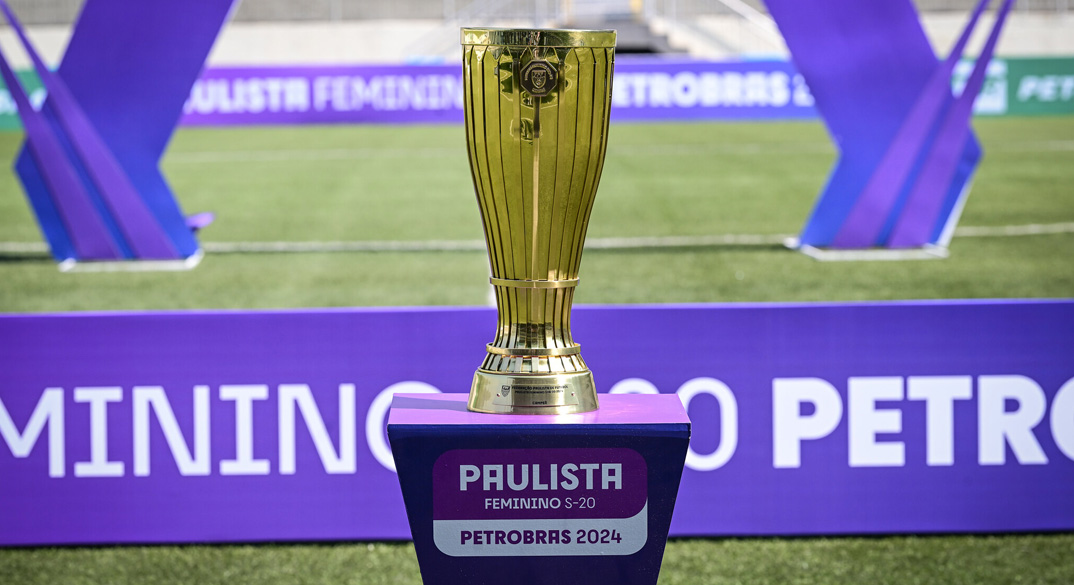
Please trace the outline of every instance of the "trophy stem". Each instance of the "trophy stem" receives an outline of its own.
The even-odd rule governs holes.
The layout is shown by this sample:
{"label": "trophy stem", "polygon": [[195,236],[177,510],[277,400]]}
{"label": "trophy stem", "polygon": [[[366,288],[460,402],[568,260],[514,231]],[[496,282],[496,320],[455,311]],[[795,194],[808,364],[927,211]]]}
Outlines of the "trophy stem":
{"label": "trophy stem", "polygon": [[542,277],[538,272],[538,245],[539,223],[540,183],[540,139],[541,135],[540,124],[541,97],[535,95],[534,100],[533,127],[533,155],[532,222],[531,269],[531,279],[538,280]]}

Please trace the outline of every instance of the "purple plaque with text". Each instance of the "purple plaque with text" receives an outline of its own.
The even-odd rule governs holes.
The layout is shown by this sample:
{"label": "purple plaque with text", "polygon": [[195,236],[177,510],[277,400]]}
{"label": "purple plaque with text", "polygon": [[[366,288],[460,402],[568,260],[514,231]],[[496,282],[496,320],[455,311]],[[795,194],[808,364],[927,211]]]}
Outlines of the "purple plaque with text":
{"label": "purple plaque with text", "polygon": [[570,581],[583,573],[594,583],[656,583],[689,439],[690,424],[681,401],[670,395],[605,395],[597,412],[577,415],[500,415],[458,412],[466,407],[466,394],[426,395],[400,394],[394,400],[387,425],[423,579],[429,583],[460,584],[473,582],[473,575],[482,575],[482,582],[519,584]]}
{"label": "purple plaque with text", "polygon": [[[439,457],[433,469],[434,520],[499,519],[532,519],[556,516],[571,518],[628,518],[641,511],[646,501],[645,477],[646,471],[644,459],[635,450],[611,449],[494,449],[450,451]],[[586,505],[588,499],[601,495],[599,505]],[[565,497],[548,500],[549,493]]]}

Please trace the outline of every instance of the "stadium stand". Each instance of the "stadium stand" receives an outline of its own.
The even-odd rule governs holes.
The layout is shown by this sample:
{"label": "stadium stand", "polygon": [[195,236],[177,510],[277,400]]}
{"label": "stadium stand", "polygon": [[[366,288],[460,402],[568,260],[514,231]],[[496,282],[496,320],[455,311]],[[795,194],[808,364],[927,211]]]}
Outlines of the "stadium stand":
{"label": "stadium stand", "polygon": [[[457,58],[458,28],[462,25],[611,27],[619,31],[619,53],[681,53],[700,58],[787,57],[782,39],[766,13],[763,0],[397,0],[373,3],[366,0],[242,0],[209,60],[211,64],[310,64],[372,62],[423,62]],[[1068,34],[1074,14],[1074,0],[1020,0],[1005,30],[999,55],[1074,55],[1074,35]],[[61,57],[69,30],[84,0],[9,0],[11,5],[30,30],[46,60],[54,63]],[[923,13],[924,26],[938,52],[944,54],[956,38],[976,0],[914,0]],[[16,47],[8,26],[0,24],[0,42],[6,50]],[[16,66],[24,66],[16,49],[12,51]]]}
{"label": "stadium stand", "polygon": [[[725,2],[718,0],[569,0],[394,0],[390,2],[370,2],[366,0],[242,0],[234,16],[234,21],[313,21],[391,19],[415,20],[442,19],[452,20],[463,14],[486,13],[501,18],[513,20],[538,18],[542,15],[552,15],[591,11],[601,14],[629,9],[639,12],[675,13],[682,16],[736,14],[735,5],[742,5],[762,13],[766,11],[763,0],[741,0]],[[73,22],[84,0],[9,0],[9,4],[26,24],[61,25]],[[1063,13],[1074,10],[1074,0],[1018,0],[1016,11]],[[914,0],[922,12],[968,12],[976,4],[975,0]]]}

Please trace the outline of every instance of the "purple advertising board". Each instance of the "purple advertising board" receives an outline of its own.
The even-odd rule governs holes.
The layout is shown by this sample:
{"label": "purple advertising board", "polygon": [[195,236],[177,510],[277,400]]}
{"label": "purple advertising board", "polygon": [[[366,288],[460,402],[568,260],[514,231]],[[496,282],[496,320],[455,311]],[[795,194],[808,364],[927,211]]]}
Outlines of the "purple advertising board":
{"label": "purple advertising board", "polygon": [[[602,393],[676,393],[687,407],[693,429],[671,535],[739,535],[1074,530],[1074,300],[1011,300],[782,305],[577,306],[573,328]],[[261,312],[92,313],[0,316],[0,544],[402,539],[410,534],[384,427],[394,392],[465,393],[496,325],[492,308],[395,308]]]}
{"label": "purple advertising board", "polygon": [[[286,124],[349,122],[382,123],[414,123],[463,122],[461,65],[447,65],[377,65],[270,67],[216,67],[207,69],[193,87],[181,123],[189,125]],[[789,61],[716,62],[689,60],[620,59],[616,61],[613,88],[613,120],[772,119],[812,118],[816,116],[810,91]]]}

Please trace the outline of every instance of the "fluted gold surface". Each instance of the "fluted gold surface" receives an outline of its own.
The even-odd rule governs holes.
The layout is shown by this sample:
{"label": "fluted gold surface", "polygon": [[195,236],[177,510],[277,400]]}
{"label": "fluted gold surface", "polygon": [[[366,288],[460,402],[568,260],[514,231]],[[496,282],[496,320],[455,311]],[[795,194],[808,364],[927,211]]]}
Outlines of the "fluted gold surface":
{"label": "fluted gold surface", "polygon": [[498,309],[498,329],[472,385],[469,408],[484,412],[535,413],[572,413],[597,409],[594,381],[570,332],[570,313],[585,234],[603,164],[607,141],[615,31],[520,30],[516,29],[463,29],[465,117],[469,160],[484,227]]}

